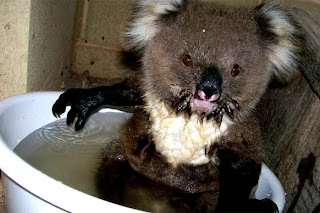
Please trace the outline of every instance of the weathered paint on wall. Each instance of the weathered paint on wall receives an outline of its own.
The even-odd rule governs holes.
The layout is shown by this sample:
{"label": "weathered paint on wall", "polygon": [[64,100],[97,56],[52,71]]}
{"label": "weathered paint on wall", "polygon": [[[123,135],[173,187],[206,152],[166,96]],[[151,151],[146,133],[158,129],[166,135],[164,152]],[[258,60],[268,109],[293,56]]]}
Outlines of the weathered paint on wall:
{"label": "weathered paint on wall", "polygon": [[27,85],[27,74],[28,52],[30,8],[31,0],[0,0],[0,49],[1,53],[0,62],[0,99],[8,96],[26,91]]}
{"label": "weathered paint on wall", "polygon": [[77,0],[32,0],[31,3],[30,19],[28,59],[27,80],[27,91],[33,91],[50,89],[54,81],[59,81],[59,78],[61,70],[70,65],[70,55],[72,43],[72,38],[76,6]]}
{"label": "weathered paint on wall", "polygon": [[74,21],[74,17],[76,5],[76,0],[14,0],[0,0],[0,49],[1,53],[0,62],[0,99],[16,94],[23,93],[29,91],[35,91],[50,88],[50,86],[60,73],[60,70],[67,64],[70,57]]}

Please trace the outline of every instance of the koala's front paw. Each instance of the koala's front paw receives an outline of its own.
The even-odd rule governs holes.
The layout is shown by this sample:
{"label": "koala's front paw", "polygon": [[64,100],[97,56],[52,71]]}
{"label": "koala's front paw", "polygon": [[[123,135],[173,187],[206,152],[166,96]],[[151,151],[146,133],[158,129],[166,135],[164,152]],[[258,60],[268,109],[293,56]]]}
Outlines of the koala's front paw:
{"label": "koala's front paw", "polygon": [[53,104],[52,111],[55,117],[59,117],[63,113],[65,112],[67,106],[71,106],[71,110],[67,113],[67,125],[70,125],[75,119],[77,117],[75,124],[75,131],[79,130],[83,128],[88,117],[96,110],[101,106],[104,101],[104,97],[101,96],[100,92],[93,89],[70,89],[59,96],[58,100]]}

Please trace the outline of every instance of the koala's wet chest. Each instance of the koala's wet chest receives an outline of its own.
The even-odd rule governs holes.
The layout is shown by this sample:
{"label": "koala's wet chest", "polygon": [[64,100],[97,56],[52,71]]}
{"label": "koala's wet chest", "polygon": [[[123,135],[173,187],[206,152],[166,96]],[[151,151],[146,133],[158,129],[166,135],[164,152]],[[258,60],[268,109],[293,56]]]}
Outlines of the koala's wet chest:
{"label": "koala's wet chest", "polygon": [[202,118],[198,115],[194,114],[189,117],[182,115],[178,115],[174,113],[168,113],[167,109],[160,106],[162,108],[154,108],[150,110],[150,119],[151,123],[150,132],[152,136],[156,151],[162,154],[172,166],[177,166],[178,164],[199,165],[205,164],[211,161],[216,162],[216,156],[208,156],[206,152],[212,144],[219,142],[223,133],[227,130],[228,124],[226,120],[223,120],[220,126],[216,124],[213,120],[207,120]]}

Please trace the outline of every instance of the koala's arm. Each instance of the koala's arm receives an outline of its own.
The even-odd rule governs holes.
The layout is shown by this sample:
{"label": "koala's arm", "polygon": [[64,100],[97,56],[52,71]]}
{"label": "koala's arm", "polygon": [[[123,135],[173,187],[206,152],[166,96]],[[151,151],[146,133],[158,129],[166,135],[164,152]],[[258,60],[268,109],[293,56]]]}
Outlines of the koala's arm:
{"label": "koala's arm", "polygon": [[110,86],[105,86],[88,89],[69,89],[61,95],[52,107],[52,111],[55,116],[58,117],[65,112],[67,106],[71,106],[71,110],[67,113],[67,125],[71,124],[77,116],[77,120],[75,123],[75,130],[79,130],[83,128],[88,117],[95,112],[106,105],[113,106],[135,107],[140,106],[143,104],[139,89],[128,84],[126,80],[124,82]]}
{"label": "koala's arm", "polygon": [[257,185],[261,170],[261,159],[259,155],[258,146],[260,142],[260,135],[258,123],[254,119],[247,123],[233,125],[228,129],[228,133],[223,139],[223,143],[212,147],[212,152],[217,153],[220,162],[219,166],[211,162],[200,166],[195,166],[181,165],[177,167],[173,167],[168,164],[161,154],[157,153],[148,133],[147,130],[148,121],[142,113],[136,113],[124,128],[127,129],[126,135],[122,142],[123,144],[127,159],[133,169],[154,181],[167,185],[177,190],[181,190],[187,193],[197,194],[210,193],[209,199],[205,199],[206,204],[212,207],[216,206],[216,197],[219,196],[219,202],[217,211],[248,212],[246,211],[268,212],[273,213],[278,211],[276,205],[270,200],[260,200],[249,199],[250,193],[253,187]]}
{"label": "koala's arm", "polygon": [[261,171],[261,162],[262,164],[261,153],[258,146],[262,143],[261,139],[259,125],[257,120],[253,117],[244,122],[229,127],[226,133],[222,138],[222,142],[217,147],[218,157],[220,161],[219,169],[220,191],[218,206],[218,211],[245,212],[278,212],[276,204],[270,200],[263,200],[261,201],[253,199],[248,199],[253,188],[257,185]]}
{"label": "koala's arm", "polygon": [[199,193],[207,191],[218,191],[218,174],[216,165],[208,163],[208,164],[201,166],[195,166],[181,165],[176,167],[170,166],[162,155],[156,151],[152,139],[148,130],[149,121],[147,116],[142,112],[135,112],[133,116],[124,127],[125,131],[123,135],[122,142],[126,157],[132,168],[139,173],[152,180],[182,191],[189,193]]}

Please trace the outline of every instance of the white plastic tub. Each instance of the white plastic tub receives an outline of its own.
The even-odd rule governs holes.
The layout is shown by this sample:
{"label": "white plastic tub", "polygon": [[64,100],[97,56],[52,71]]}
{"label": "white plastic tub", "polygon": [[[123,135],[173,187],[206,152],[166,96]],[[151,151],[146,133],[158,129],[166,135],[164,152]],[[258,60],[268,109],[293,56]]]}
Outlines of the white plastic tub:
{"label": "white plastic tub", "polygon": [[[29,134],[39,128],[47,124],[56,120],[51,111],[52,105],[61,93],[59,92],[35,92],[11,97],[0,102],[0,167],[2,171],[2,177],[5,195],[5,208],[8,213],[21,213],[74,212],[138,212],[138,211],[108,202],[102,200],[86,194],[65,185],[40,172],[28,164],[20,158],[12,151],[19,143],[23,139]],[[280,212],[283,210],[285,202],[285,193],[279,181],[269,169],[264,164],[258,188],[254,196],[259,199],[269,196],[278,206]]]}

